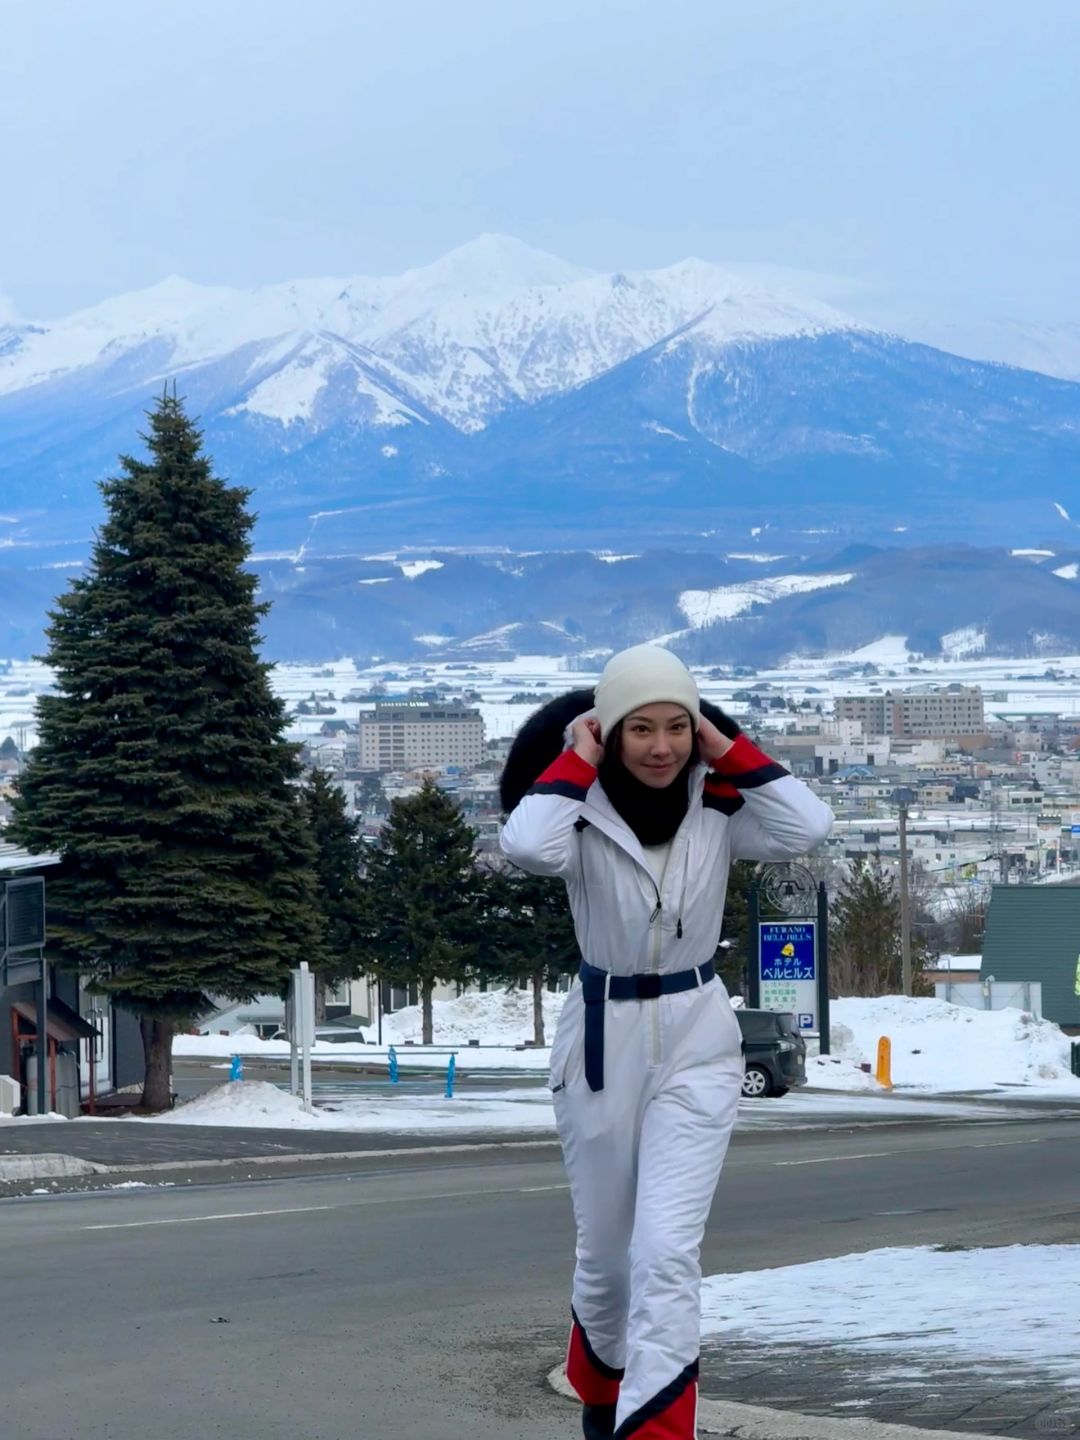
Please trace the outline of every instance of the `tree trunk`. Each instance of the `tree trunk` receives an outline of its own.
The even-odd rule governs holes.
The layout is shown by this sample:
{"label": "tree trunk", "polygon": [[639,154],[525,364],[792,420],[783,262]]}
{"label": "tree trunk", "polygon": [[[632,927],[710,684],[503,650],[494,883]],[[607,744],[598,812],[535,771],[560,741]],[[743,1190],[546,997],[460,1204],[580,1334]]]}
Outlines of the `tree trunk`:
{"label": "tree trunk", "polygon": [[422,1008],[422,1043],[430,1046],[433,1042],[433,1022],[432,1005],[433,983],[425,982],[421,988]]}
{"label": "tree trunk", "polygon": [[170,1108],[172,1102],[171,1089],[171,1047],[176,1028],[173,1022],[146,1016],[140,1016],[140,1026],[144,1049],[145,1068],[142,1107],[147,1110],[162,1111]]}
{"label": "tree trunk", "polygon": [[544,970],[535,970],[532,976],[534,1039],[534,1046],[543,1047],[545,1043],[543,1006],[543,990],[545,975]]}
{"label": "tree trunk", "polygon": [[314,1020],[316,1024],[326,1023],[327,983],[317,972],[314,978],[315,1008]]}

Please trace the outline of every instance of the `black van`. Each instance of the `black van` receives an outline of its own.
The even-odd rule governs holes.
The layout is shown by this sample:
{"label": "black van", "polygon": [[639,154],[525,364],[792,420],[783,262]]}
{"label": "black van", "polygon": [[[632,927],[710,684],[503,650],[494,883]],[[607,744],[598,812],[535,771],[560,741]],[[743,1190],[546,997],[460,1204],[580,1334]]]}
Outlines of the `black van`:
{"label": "black van", "polygon": [[766,1010],[740,1008],[735,1011],[742,1033],[745,1068],[742,1095],[749,1098],[779,1097],[787,1093],[789,1088],[807,1084],[805,1065],[806,1049],[805,1039],[799,1031],[793,1014]]}

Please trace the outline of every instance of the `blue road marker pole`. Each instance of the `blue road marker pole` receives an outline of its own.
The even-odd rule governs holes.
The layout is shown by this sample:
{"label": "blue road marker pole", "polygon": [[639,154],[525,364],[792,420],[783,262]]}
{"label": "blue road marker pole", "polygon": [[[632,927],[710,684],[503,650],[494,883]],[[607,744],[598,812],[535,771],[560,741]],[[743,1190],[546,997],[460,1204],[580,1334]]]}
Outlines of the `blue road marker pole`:
{"label": "blue road marker pole", "polygon": [[390,1046],[388,1051],[389,1071],[389,1079],[391,1084],[398,1084],[398,1061],[396,1051],[394,1047]]}
{"label": "blue road marker pole", "polygon": [[231,1058],[230,1081],[239,1081],[243,1079],[243,1064],[241,1056],[234,1054]]}
{"label": "blue road marker pole", "polygon": [[448,1065],[446,1085],[445,1098],[449,1099],[453,1098],[456,1063],[456,1057],[451,1055]]}

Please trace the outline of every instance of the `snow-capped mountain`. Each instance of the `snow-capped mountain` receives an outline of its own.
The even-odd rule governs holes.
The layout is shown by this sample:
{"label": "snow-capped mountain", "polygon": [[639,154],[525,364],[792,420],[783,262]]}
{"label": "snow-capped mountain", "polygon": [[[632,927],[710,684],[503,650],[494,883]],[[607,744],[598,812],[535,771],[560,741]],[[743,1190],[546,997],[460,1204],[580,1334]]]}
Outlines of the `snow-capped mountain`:
{"label": "snow-capped mountain", "polygon": [[121,355],[141,355],[137,384],[182,374],[253,343],[274,341],[259,357],[260,365],[277,355],[285,374],[252,410],[288,425],[298,419],[310,420],[320,389],[332,385],[332,367],[294,366],[292,357],[308,335],[331,336],[383,359],[413,389],[418,399],[465,432],[475,431],[506,405],[564,391],[661,342],[690,329],[702,342],[719,343],[752,335],[764,338],[839,328],[852,323],[826,306],[776,296],[713,265],[691,260],[659,271],[597,276],[506,237],[485,236],[436,262],[393,279],[303,280],[251,291],[196,285],[178,277],[77,313],[52,325],[13,325],[0,332],[0,396],[56,381],[91,366],[112,366]]}
{"label": "snow-capped mountain", "polygon": [[654,270],[598,275],[505,237],[485,236],[428,265],[397,276],[299,280],[245,291],[172,279],[47,324],[0,320],[0,544],[53,564],[83,546],[97,513],[96,481],[113,471],[117,454],[136,448],[143,413],[164,384],[174,381],[198,417],[220,472],[255,489],[261,551],[360,554],[390,544],[620,545],[685,544],[717,529],[738,537],[767,524],[777,545],[813,529],[861,540],[945,538],[1038,544],[1072,526],[1059,512],[1080,513],[1080,384],[970,360],[874,330],[819,301],[696,259]]}
{"label": "snow-capped mountain", "polygon": [[910,321],[908,331],[929,344],[965,356],[1031,370],[1062,379],[1080,381],[1080,324],[1067,322],[1038,324],[1011,319],[989,320],[963,324],[924,320]]}

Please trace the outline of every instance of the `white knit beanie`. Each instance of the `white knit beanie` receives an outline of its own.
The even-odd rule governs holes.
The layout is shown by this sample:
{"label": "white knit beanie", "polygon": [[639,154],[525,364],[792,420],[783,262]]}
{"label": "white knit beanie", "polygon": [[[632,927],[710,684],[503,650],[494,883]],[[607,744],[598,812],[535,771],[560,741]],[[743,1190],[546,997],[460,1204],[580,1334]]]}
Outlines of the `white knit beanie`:
{"label": "white knit beanie", "polygon": [[595,689],[595,707],[602,738],[606,739],[613,727],[633,710],[652,703],[667,702],[682,706],[689,712],[695,731],[700,721],[700,703],[696,682],[684,664],[671,652],[655,644],[641,644],[616,653],[605,666]]}

